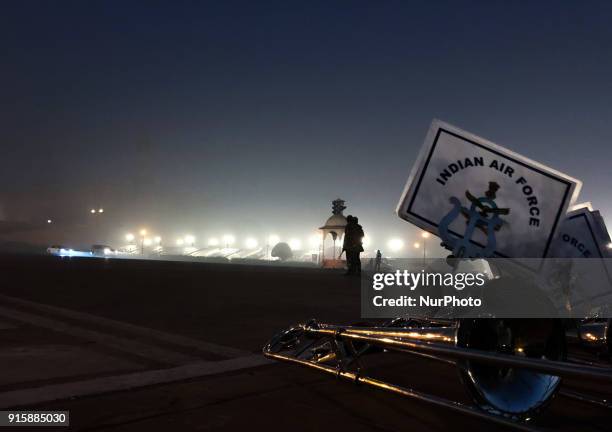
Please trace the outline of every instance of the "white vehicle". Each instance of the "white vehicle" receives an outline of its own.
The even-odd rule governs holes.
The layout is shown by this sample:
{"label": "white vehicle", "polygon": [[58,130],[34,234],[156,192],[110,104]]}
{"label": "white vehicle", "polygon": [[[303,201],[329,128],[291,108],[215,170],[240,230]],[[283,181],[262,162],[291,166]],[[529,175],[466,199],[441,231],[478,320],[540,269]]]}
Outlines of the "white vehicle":
{"label": "white vehicle", "polygon": [[60,256],[69,255],[74,252],[74,250],[65,246],[59,245],[52,245],[47,248],[46,252],[51,255],[56,255]]}

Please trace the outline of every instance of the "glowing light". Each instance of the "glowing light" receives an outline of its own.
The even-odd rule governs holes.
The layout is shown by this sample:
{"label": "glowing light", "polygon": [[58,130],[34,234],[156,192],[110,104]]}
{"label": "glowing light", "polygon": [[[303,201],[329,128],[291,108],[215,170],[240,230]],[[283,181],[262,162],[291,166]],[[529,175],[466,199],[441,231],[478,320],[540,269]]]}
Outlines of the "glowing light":
{"label": "glowing light", "polygon": [[363,237],[362,242],[364,247],[369,247],[371,245],[372,241],[371,237],[366,235],[366,236]]}
{"label": "glowing light", "polygon": [[145,238],[143,242],[144,245],[146,246],[150,246],[152,244],[152,240],[149,238]]}
{"label": "glowing light", "polygon": [[268,238],[268,244],[272,246],[276,245],[280,240],[280,237],[277,235],[269,235]]}
{"label": "glowing light", "polygon": [[107,255],[111,254],[111,249],[109,248],[104,248],[103,252],[106,256]]}
{"label": "glowing light", "polygon": [[47,221],[48,224],[51,224],[52,222],[51,218],[50,220],[49,218]]}
{"label": "glowing light", "polygon": [[185,235],[184,238],[186,244],[194,245],[196,239],[195,238],[193,235]]}
{"label": "glowing light", "polygon": [[401,239],[397,238],[393,238],[388,241],[388,246],[393,252],[397,252],[403,248],[404,244],[404,243]]}
{"label": "glowing light", "polygon": [[289,240],[289,245],[292,250],[300,250],[302,247],[302,241],[296,238],[293,238]]}
{"label": "glowing light", "polygon": [[245,242],[245,245],[247,249],[255,249],[258,245],[258,241],[254,238],[247,238]]}
{"label": "glowing light", "polygon": [[420,247],[420,243],[416,242],[415,241],[414,245],[413,245],[415,249],[421,248]]}
{"label": "glowing light", "polygon": [[96,212],[96,210],[92,208],[90,211],[91,214],[95,214]]}
{"label": "glowing light", "polygon": [[422,238],[426,239],[430,237],[430,234],[427,232],[423,232],[421,235]]}
{"label": "glowing light", "polygon": [[147,231],[146,229],[141,229],[139,233],[140,233],[140,235],[144,237],[145,235],[146,237]]}
{"label": "glowing light", "polygon": [[125,237],[128,242],[132,242],[135,238],[135,236],[131,233],[127,233]]}
{"label": "glowing light", "polygon": [[314,248],[320,246],[320,245],[322,241],[322,235],[320,234],[315,234],[309,237],[309,245]]}
{"label": "glowing light", "polygon": [[185,241],[181,238],[177,239],[176,242],[177,246],[183,246],[184,242]]}
{"label": "glowing light", "polygon": [[155,243],[159,244],[160,242],[161,244],[162,238],[159,236],[158,236],[154,237],[154,239]]}
{"label": "glowing light", "polygon": [[233,235],[227,234],[223,236],[223,242],[225,246],[229,246],[233,244],[235,242],[235,238]]}
{"label": "glowing light", "polygon": [[607,246],[608,249],[612,249],[612,243],[609,243]]}
{"label": "glowing light", "polygon": [[104,209],[103,208],[99,208],[98,211],[98,213],[103,213],[104,211]]}

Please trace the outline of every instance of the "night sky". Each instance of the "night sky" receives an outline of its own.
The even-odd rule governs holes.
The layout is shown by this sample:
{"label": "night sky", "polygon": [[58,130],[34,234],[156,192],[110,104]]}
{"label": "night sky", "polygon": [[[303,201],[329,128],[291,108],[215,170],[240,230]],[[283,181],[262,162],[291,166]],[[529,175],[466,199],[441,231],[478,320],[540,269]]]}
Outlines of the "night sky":
{"label": "night sky", "polygon": [[612,226],[612,169],[612,2],[430,1],[254,1],[180,2],[6,1],[0,14],[1,79],[0,116],[1,167],[0,216],[6,234],[17,221],[35,226],[53,218],[52,235],[84,242],[79,228],[91,223],[89,208],[104,206],[103,224],[113,242],[144,225],[168,238],[189,232],[201,238],[230,232],[238,236],[269,234],[308,236],[331,214],[331,200],[341,196],[375,242],[399,234],[409,239],[417,232],[393,212],[432,118],[440,118],[584,181],[580,201],[592,201]]}

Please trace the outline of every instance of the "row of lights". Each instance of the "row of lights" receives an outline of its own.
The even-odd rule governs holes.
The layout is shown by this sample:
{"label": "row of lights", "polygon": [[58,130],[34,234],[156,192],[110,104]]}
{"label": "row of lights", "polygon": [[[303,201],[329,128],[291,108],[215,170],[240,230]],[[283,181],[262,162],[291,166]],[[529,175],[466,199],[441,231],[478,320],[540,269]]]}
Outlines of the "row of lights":
{"label": "row of lights", "polygon": [[[236,241],[235,236],[227,234],[220,239],[216,237],[208,239],[207,245],[211,247],[220,246],[228,247],[233,245]],[[253,237],[247,237],[244,242],[244,246],[248,249],[256,249],[259,245],[259,241]],[[291,238],[287,241],[292,250],[298,250],[302,249],[302,241],[297,238]],[[280,237],[276,235],[271,235],[266,238],[265,245],[267,247],[274,246],[280,242]],[[309,239],[309,243],[312,247],[316,247],[320,244],[322,237],[320,236],[313,236]]]}
{"label": "row of lights", "polygon": [[[226,234],[220,238],[214,237],[208,239],[207,244],[210,247],[224,247],[228,248],[236,243],[236,238],[230,234]],[[178,247],[187,244],[191,244],[195,243],[195,236],[185,236],[185,237],[177,239],[176,243]],[[256,249],[259,245],[259,241],[253,237],[249,237],[245,239],[245,247],[248,249]],[[281,239],[275,235],[270,235],[267,239],[267,246],[276,245]],[[301,248],[301,242],[297,239],[293,239],[289,241],[297,248]]]}
{"label": "row of lights", "polygon": [[[209,247],[222,246],[228,248],[234,244],[236,240],[234,236],[230,234],[226,234],[220,240],[215,237],[209,239],[207,243]],[[156,235],[153,239],[146,237],[146,229],[141,229],[140,234],[144,246],[149,246],[154,243],[161,244],[161,237]],[[390,250],[397,252],[403,249],[404,245],[404,241],[398,238],[392,238],[387,244]],[[187,235],[177,239],[176,246],[193,246],[195,243],[195,236],[191,235]],[[322,242],[322,237],[320,233],[309,237],[309,243],[311,247],[316,247],[320,246]],[[245,246],[248,250],[257,248],[259,244],[258,240],[252,237],[248,237],[245,241]],[[302,249],[302,241],[297,238],[292,238],[288,240],[289,246],[294,250],[298,250]],[[270,235],[267,239],[266,246],[274,246],[280,241],[280,237],[276,235]],[[104,213],[104,208],[91,208],[90,213],[95,215]],[[135,240],[135,235],[129,232],[126,236],[126,240],[130,243]],[[372,241],[366,236],[364,240],[365,246]],[[420,248],[420,244],[415,241],[414,248]],[[427,238],[430,233],[422,233],[423,238]],[[48,224],[52,224],[52,219],[47,219]],[[612,248],[612,243],[607,247]]]}
{"label": "row of lights", "polygon": [[[230,234],[226,234],[220,238],[214,237],[208,239],[207,244],[210,247],[223,247],[228,248],[236,243],[236,238]],[[190,235],[186,235],[176,239],[176,246],[194,246],[197,237]],[[144,228],[139,234],[143,241],[145,246],[151,245],[153,242],[160,244],[162,239],[158,235],[152,239],[146,237],[147,232]],[[247,237],[244,244],[247,249],[256,249],[259,245],[259,241],[253,237]],[[288,242],[290,247],[295,250],[302,249],[302,243],[300,239],[292,238]],[[266,246],[273,246],[280,242],[280,237],[276,235],[268,235]],[[320,244],[321,236],[312,236],[309,243],[314,247]],[[129,233],[124,237],[129,243],[133,242],[136,238],[135,234]]]}
{"label": "row of lights", "polygon": [[[154,236],[153,238],[147,237],[147,229],[143,229],[139,231],[139,233],[143,246],[150,246],[155,243],[155,244],[160,245],[163,239],[159,236]],[[127,233],[125,237],[128,242],[131,243],[136,239],[135,235],[131,233]]]}
{"label": "row of lights", "polygon": [[[224,247],[228,248],[234,244],[236,240],[234,236],[230,234],[226,234],[220,240],[215,237],[209,239],[207,245],[211,247],[219,246],[223,245]],[[404,248],[404,240],[397,238],[393,238],[388,241],[387,245],[392,252],[398,252]],[[147,231],[142,228],[140,235],[145,246],[149,246],[154,243],[161,244],[161,236],[156,236],[152,239],[146,237]],[[177,239],[176,246],[194,246],[196,238],[192,235],[187,235]],[[322,241],[322,236],[319,234],[310,236],[309,243],[311,247],[319,247]],[[259,243],[257,239],[250,237],[245,240],[245,247],[248,249],[254,249],[258,247]],[[293,238],[288,241],[289,246],[294,250],[298,250],[302,249],[302,243],[300,239]],[[276,245],[280,240],[279,236],[275,235],[270,235],[267,240],[267,246]],[[92,208],[90,214],[101,214],[105,212],[103,208],[96,209]],[[131,243],[135,240],[135,235],[129,232],[126,236],[126,240]],[[422,245],[418,242],[413,243],[414,249],[419,249]],[[429,236],[429,232],[424,232],[420,235],[426,240]],[[370,243],[370,240],[367,236],[364,240],[364,245]],[[47,223],[51,224],[52,220],[48,218]],[[612,243],[607,246],[612,249]]]}
{"label": "row of lights", "polygon": [[[397,238],[393,238],[388,241],[387,245],[391,251],[396,252],[401,251],[404,247],[404,243],[402,239]],[[424,245],[426,241],[430,236],[431,235],[427,232],[423,232],[420,236],[424,239],[423,242],[423,246]],[[414,242],[413,247],[416,249],[420,249],[422,245],[418,242]]]}
{"label": "row of lights", "polygon": [[[398,252],[404,248],[404,241],[399,238],[393,238],[388,241],[387,245],[391,251]],[[176,245],[179,246],[189,245],[194,246],[196,238],[191,235],[186,235],[176,240]],[[245,247],[248,249],[254,249],[258,247],[259,243],[257,239],[250,237],[245,240]],[[302,248],[302,244],[301,239],[293,238],[288,241],[289,246],[294,250],[298,250]],[[226,235],[222,237],[223,246],[228,247],[235,243],[235,237],[231,235]],[[309,243],[312,247],[316,247],[320,245],[322,238],[320,235],[310,236]],[[218,238],[214,237],[208,239],[207,245],[211,247],[221,246],[222,244]],[[275,246],[281,239],[275,235],[271,235],[268,238],[267,246]],[[125,238],[129,242],[133,241],[136,237],[132,234],[128,233]],[[427,232],[423,232],[421,235],[425,242],[431,235]],[[414,242],[412,246],[416,249],[420,249],[422,244],[418,242]],[[157,244],[161,243],[161,237],[157,236],[153,239]],[[146,235],[146,230],[141,230],[141,236]],[[612,242],[607,245],[607,249],[612,249]],[[370,239],[366,238],[364,243],[369,243]],[[145,239],[145,246],[147,241],[150,239]],[[51,223],[50,219],[47,223]]]}
{"label": "row of lights", "polygon": [[[223,247],[228,248],[236,243],[236,238],[230,234],[226,234],[220,238],[216,237],[209,238],[207,242],[207,246],[212,247]],[[196,237],[192,235],[186,235],[176,239],[176,246],[195,246]],[[387,245],[392,252],[398,252],[404,248],[404,241],[399,238],[393,238],[388,241]],[[160,244],[162,239],[158,235],[152,239],[146,237],[147,233],[144,229],[139,232],[146,247],[153,243]],[[243,245],[248,249],[256,249],[259,245],[259,241],[253,237],[247,237]],[[301,240],[297,238],[292,238],[287,241],[292,250],[301,250],[303,246]],[[322,240],[322,236],[318,234],[310,237],[308,242],[311,247],[320,247]],[[280,241],[280,237],[276,235],[270,235],[266,240],[266,246],[274,246]],[[129,232],[126,236],[126,241],[131,242],[135,240],[135,236]],[[425,241],[431,235],[427,232],[423,232],[421,236]],[[421,243],[416,242],[412,245],[416,249],[421,248]],[[365,246],[371,242],[370,238],[366,237],[364,241]]]}

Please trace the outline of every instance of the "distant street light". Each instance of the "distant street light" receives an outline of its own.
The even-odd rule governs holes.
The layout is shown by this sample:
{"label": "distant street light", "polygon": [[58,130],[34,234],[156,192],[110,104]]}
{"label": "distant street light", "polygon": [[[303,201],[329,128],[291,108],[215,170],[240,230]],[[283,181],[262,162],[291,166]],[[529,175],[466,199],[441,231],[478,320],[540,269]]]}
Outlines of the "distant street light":
{"label": "distant street light", "polygon": [[309,244],[312,248],[319,247],[321,243],[322,238],[321,234],[315,234],[309,237]]}
{"label": "distant street light", "polygon": [[160,244],[162,240],[163,239],[159,236],[154,237],[154,240],[156,244]]}
{"label": "distant street light", "polygon": [[183,246],[184,242],[185,241],[181,238],[177,239],[176,242],[177,246]]}
{"label": "distant street light", "polygon": [[93,232],[96,237],[100,236],[100,225],[103,220],[101,217],[97,216],[97,212],[98,213],[100,214],[104,212],[104,208],[98,208],[100,209],[96,211],[96,209],[91,207],[90,212],[93,216],[92,220],[91,220]]}
{"label": "distant street light", "polygon": [[235,238],[233,235],[227,234],[223,236],[223,240],[225,247],[226,248],[227,248],[235,242]]}
{"label": "distant street light", "polygon": [[423,261],[425,265],[426,255],[426,248],[427,240],[430,236],[430,233],[428,232],[424,232],[420,235],[423,239]]}
{"label": "distant street light", "polygon": [[292,250],[299,250],[302,248],[302,244],[301,240],[296,238],[293,238],[289,240],[289,245]]}
{"label": "distant street light", "polygon": [[52,222],[51,218],[50,220],[49,218],[47,221],[47,224],[51,224]]}
{"label": "distant street light", "polygon": [[131,243],[133,240],[134,242],[135,236],[131,233],[127,233],[125,237],[127,241]]}
{"label": "distant street light", "polygon": [[143,242],[145,246],[151,246],[152,242],[153,241],[149,238],[145,238]]}
{"label": "distant street light", "polygon": [[141,237],[141,255],[144,255],[145,237],[147,233],[147,230],[145,229],[141,229],[139,233]]}
{"label": "distant street light", "polygon": [[219,239],[215,238],[210,238],[207,243],[209,247],[210,246],[218,246],[220,244]]}
{"label": "distant street light", "polygon": [[388,241],[388,247],[389,247],[391,251],[396,252],[400,251],[403,247],[404,243],[401,239],[397,238],[393,238]]}
{"label": "distant street light", "polygon": [[184,240],[187,245],[193,247],[195,242],[195,237],[192,235],[185,235]]}
{"label": "distant street light", "polygon": [[245,241],[245,245],[247,249],[255,249],[258,245],[258,241],[254,238],[247,238]]}
{"label": "distant street light", "polygon": [[607,246],[608,249],[612,249],[612,243],[609,243]]}
{"label": "distant street light", "polygon": [[420,243],[416,242],[414,244],[414,248],[416,249],[420,248]]}

